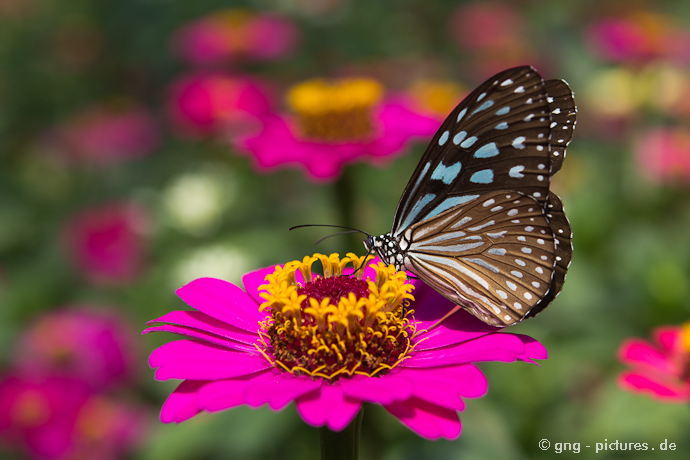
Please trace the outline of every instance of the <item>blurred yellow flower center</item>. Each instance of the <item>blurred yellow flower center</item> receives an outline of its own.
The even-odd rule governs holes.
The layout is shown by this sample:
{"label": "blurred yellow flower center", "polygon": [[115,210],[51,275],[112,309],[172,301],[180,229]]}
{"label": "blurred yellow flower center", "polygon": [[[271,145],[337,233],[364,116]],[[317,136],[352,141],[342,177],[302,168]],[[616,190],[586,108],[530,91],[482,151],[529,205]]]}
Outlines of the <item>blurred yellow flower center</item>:
{"label": "blurred yellow flower center", "polygon": [[47,422],[51,415],[50,405],[45,396],[38,392],[34,391],[26,391],[18,396],[10,410],[10,418],[21,427],[34,427],[39,426]]}
{"label": "blurred yellow flower center", "polygon": [[356,141],[370,138],[374,132],[374,126],[372,109],[381,99],[383,92],[383,87],[374,79],[361,78],[357,79],[344,79],[333,82],[317,79],[306,81],[294,86],[288,91],[287,98],[288,104],[297,115],[301,135],[308,139],[331,142]]}
{"label": "blurred yellow flower center", "polygon": [[[374,280],[363,278],[363,269],[352,275],[343,275],[344,268],[350,263],[356,268],[369,261],[350,253],[342,259],[336,254],[307,256],[301,261],[292,261],[280,267],[266,277],[267,284],[260,286],[265,301],[259,309],[270,311],[271,316],[260,324],[261,344],[256,347],[276,366],[297,375],[308,375],[331,379],[358,374],[372,376],[390,369],[408,357],[414,346],[411,339],[416,329],[409,319],[413,311],[405,308],[413,298],[410,293],[413,288],[407,281],[406,274],[382,263],[372,266],[376,274]],[[324,274],[312,280],[312,264],[317,260],[321,261]],[[302,284],[297,282],[295,274],[299,271],[306,282]]]}
{"label": "blurred yellow flower center", "polygon": [[686,322],[680,327],[682,327],[681,332],[681,344],[685,351],[689,354],[690,354],[690,322]]}
{"label": "blurred yellow flower center", "polygon": [[449,81],[425,80],[416,80],[408,91],[417,106],[439,115],[445,116],[453,110],[464,93],[464,89],[456,83]]}

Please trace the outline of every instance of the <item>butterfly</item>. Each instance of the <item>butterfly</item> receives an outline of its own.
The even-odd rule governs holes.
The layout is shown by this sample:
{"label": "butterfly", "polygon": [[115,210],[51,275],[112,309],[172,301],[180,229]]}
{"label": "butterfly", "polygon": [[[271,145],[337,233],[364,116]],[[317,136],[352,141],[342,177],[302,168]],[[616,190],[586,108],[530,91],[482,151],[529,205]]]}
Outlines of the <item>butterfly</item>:
{"label": "butterfly", "polygon": [[544,80],[532,66],[523,66],[506,70],[488,79],[464,99],[450,114],[436,133],[404,190],[397,207],[391,232],[380,236],[369,236],[364,242],[367,251],[375,251],[384,262],[412,273],[445,297],[486,323],[495,326],[512,325],[543,310],[561,292],[572,256],[571,229],[558,196],[549,190],[550,178],[560,170],[576,124],[576,107],[571,89],[564,80]]}

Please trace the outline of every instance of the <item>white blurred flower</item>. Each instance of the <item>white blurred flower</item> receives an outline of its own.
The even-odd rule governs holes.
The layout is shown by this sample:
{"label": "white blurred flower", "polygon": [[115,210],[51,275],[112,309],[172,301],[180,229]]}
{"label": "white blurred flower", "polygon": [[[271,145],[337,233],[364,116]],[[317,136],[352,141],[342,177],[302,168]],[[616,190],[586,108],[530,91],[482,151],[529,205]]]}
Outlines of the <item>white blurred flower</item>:
{"label": "white blurred flower", "polygon": [[179,261],[174,267],[171,274],[171,284],[176,288],[184,285],[197,278],[208,277],[221,279],[235,283],[240,283],[243,275],[255,266],[250,257],[234,246],[227,244],[217,244],[195,250]]}
{"label": "white blurred flower", "polygon": [[223,214],[233,202],[236,196],[236,185],[234,176],[229,170],[216,168],[212,171],[203,171],[185,174],[179,177],[164,191],[163,200],[166,212],[172,224],[181,229],[195,235],[206,234],[218,224]]}

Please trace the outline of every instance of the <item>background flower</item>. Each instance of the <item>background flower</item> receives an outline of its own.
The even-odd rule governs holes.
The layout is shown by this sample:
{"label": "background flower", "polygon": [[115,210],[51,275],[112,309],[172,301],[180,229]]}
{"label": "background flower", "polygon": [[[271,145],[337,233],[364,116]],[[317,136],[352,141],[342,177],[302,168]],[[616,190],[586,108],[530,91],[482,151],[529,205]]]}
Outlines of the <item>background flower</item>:
{"label": "background flower", "polygon": [[269,112],[272,105],[267,89],[255,79],[219,73],[199,73],[182,76],[173,82],[169,90],[168,109],[176,130],[184,134],[202,136],[215,135],[231,137],[240,134],[244,135],[258,128],[257,118]]}
{"label": "background flower", "polygon": [[284,59],[293,52],[299,40],[299,30],[288,18],[273,14],[255,13],[248,10],[231,9],[218,11],[184,26],[174,37],[174,47],[179,55],[188,62],[195,64],[208,64],[240,58],[246,58],[252,60],[261,60]]}
{"label": "background flower", "polygon": [[65,249],[75,265],[87,279],[97,283],[124,283],[133,281],[141,272],[144,262],[144,235],[148,223],[146,211],[143,207],[127,203],[115,202],[84,209],[70,219],[64,230]]}
{"label": "background flower", "polygon": [[658,328],[653,331],[654,345],[640,339],[628,339],[622,343],[619,352],[619,358],[622,363],[629,365],[633,369],[623,372],[619,377],[619,383],[624,389],[635,392],[646,393],[659,400],[678,402],[690,402],[690,378],[688,371],[690,364],[690,347],[689,332],[690,328],[686,325],[682,327],[672,326]]}
{"label": "background flower", "polygon": [[23,333],[18,339],[15,357],[16,366],[31,375],[60,375],[81,380],[89,384],[92,389],[102,389],[131,381],[138,366],[138,345],[131,326],[123,321],[114,310],[97,310],[84,306],[72,306],[39,317]]}
{"label": "background flower", "polygon": [[140,158],[150,154],[156,149],[159,143],[159,133],[154,119],[146,108],[125,102],[120,103],[97,105],[86,109],[61,123],[51,132],[50,146],[57,149],[61,156],[70,162],[89,166],[106,167],[122,161]]}

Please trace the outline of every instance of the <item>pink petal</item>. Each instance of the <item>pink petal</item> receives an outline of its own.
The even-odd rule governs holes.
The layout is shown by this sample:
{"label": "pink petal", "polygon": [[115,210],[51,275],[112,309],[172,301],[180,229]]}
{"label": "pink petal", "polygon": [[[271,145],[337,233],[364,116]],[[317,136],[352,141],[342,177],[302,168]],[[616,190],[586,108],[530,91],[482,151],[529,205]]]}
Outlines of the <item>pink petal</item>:
{"label": "pink petal", "polygon": [[254,301],[257,305],[261,305],[265,300],[259,296],[259,287],[267,282],[265,280],[266,275],[273,273],[275,271],[276,265],[264,268],[245,274],[242,279],[246,292]]}
{"label": "pink petal", "polygon": [[266,375],[270,375],[272,369],[267,369],[256,373],[235,378],[215,381],[204,386],[199,392],[196,402],[198,406],[208,411],[213,412],[224,410],[246,404],[245,390]]}
{"label": "pink petal", "polygon": [[404,424],[423,437],[434,440],[443,437],[449,439],[455,439],[460,435],[461,429],[461,424],[456,411],[440,407],[413,397],[407,401],[399,402],[384,406],[387,411],[397,418]]}
{"label": "pink petal", "polygon": [[402,362],[399,367],[435,367],[483,361],[494,361],[511,362],[516,360],[521,355],[525,353],[525,346],[519,337],[512,334],[502,333],[494,333],[448,347],[426,351],[418,351],[409,359]]}
{"label": "pink petal", "polygon": [[647,375],[635,372],[625,372],[618,377],[619,384],[624,388],[633,392],[648,393],[656,399],[679,402],[690,402],[690,385],[665,381],[657,376]]}
{"label": "pink petal", "polygon": [[163,345],[152,352],[149,359],[149,365],[153,368],[158,368],[155,374],[156,380],[165,380],[173,378],[180,379],[203,380],[213,380],[236,377],[249,374],[270,367],[270,363],[261,355],[239,352],[225,348],[190,340],[178,340]]}
{"label": "pink petal", "polygon": [[300,398],[296,402],[296,407],[301,417],[309,424],[313,426],[320,426],[327,425],[330,430],[335,431],[340,431],[348,425],[359,411],[361,407],[361,401],[349,397],[344,395],[339,381],[333,384],[323,383],[320,389],[314,391]]}
{"label": "pink petal", "polygon": [[246,352],[255,352],[256,348],[252,346],[225,339],[214,334],[192,328],[182,326],[170,325],[169,324],[146,328],[143,332],[144,334],[157,331],[174,333],[179,335],[191,337],[234,350]]}
{"label": "pink petal", "polygon": [[207,382],[203,381],[185,380],[172,392],[163,405],[161,410],[160,417],[161,422],[166,423],[174,422],[179,423],[192,417],[201,411],[195,403],[198,390]]}
{"label": "pink petal", "polygon": [[267,403],[271,409],[276,410],[282,409],[292,401],[308,393],[318,389],[321,385],[321,381],[304,376],[295,376],[289,373],[281,371],[265,374],[264,378],[247,388],[245,395],[247,404],[253,407],[258,407]]}
{"label": "pink petal", "polygon": [[408,399],[412,394],[412,384],[405,376],[407,371],[391,373],[381,377],[370,377],[357,375],[349,379],[343,379],[340,381],[344,395],[352,398],[375,403],[385,404],[389,404],[395,401],[400,401]]}
{"label": "pink petal", "polygon": [[[420,342],[416,349],[420,351],[443,347],[450,345],[456,344],[483,336],[501,330],[486,324],[463,310],[460,310],[452,315],[437,326],[432,328],[427,332],[420,333],[417,337]],[[424,324],[431,325],[429,321]]]}
{"label": "pink petal", "polygon": [[429,391],[427,386],[432,389],[439,387],[459,396],[465,397],[476,398],[484,396],[488,389],[488,381],[481,371],[476,366],[469,364],[465,364],[457,366],[440,367],[429,369],[425,368],[419,369],[410,368],[404,370],[406,378],[413,383],[414,393],[419,396]]}
{"label": "pink petal", "polygon": [[265,314],[259,312],[257,303],[240,288],[226,281],[213,278],[200,278],[189,283],[176,291],[179,297],[190,306],[219,320],[250,332],[256,332],[259,327],[258,322],[265,318]]}
{"label": "pink petal", "polygon": [[[209,316],[204,313],[196,311],[173,311],[161,317],[147,322],[147,325],[158,323],[169,323],[173,324],[201,330],[242,343],[252,345],[258,341],[258,335],[235,327]],[[146,329],[143,333],[147,333],[150,329]]]}
{"label": "pink petal", "polygon": [[668,353],[676,352],[682,344],[682,328],[673,326],[669,327],[664,327],[656,328],[653,334],[655,339],[661,346],[662,350]]}
{"label": "pink petal", "polygon": [[637,339],[628,339],[623,342],[619,350],[619,358],[624,364],[639,365],[653,368],[665,373],[671,374],[675,373],[675,367],[669,357],[643,340]]}
{"label": "pink petal", "polygon": [[525,346],[525,351],[522,355],[518,355],[518,359],[523,361],[528,362],[535,364],[539,366],[539,364],[532,360],[537,359],[548,359],[548,352],[544,345],[539,342],[535,339],[529,336],[522,334],[516,334],[514,335],[521,339]]}

